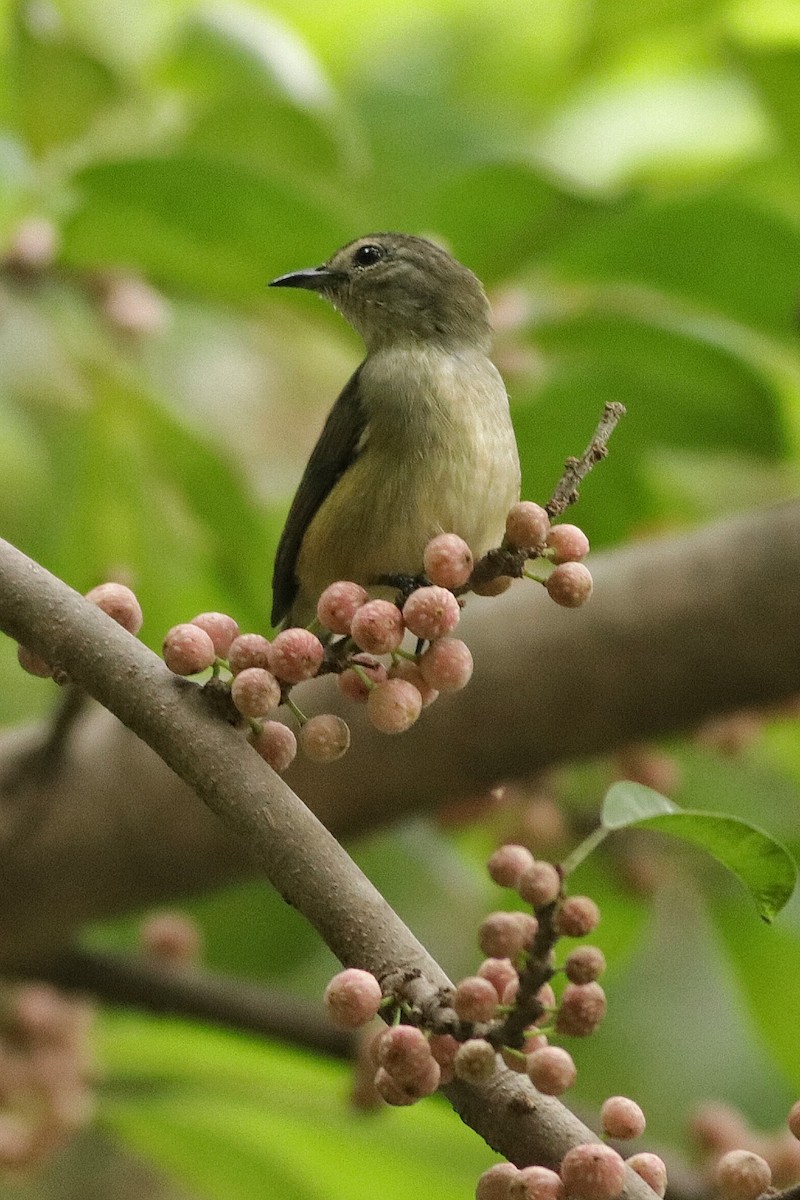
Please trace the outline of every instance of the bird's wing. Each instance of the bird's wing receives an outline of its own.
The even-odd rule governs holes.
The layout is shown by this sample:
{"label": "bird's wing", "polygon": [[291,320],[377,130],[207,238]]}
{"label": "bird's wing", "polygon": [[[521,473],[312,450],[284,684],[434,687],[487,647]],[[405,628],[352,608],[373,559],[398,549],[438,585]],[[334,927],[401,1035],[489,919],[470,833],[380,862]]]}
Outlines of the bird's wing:
{"label": "bird's wing", "polygon": [[313,518],[338,480],[357,457],[366,423],[359,397],[359,367],[345,386],[332,408],[310,457],[290,509],[277,550],[272,580],[273,592],[272,625],[276,626],[288,615],[297,592],[296,564],[303,538]]}

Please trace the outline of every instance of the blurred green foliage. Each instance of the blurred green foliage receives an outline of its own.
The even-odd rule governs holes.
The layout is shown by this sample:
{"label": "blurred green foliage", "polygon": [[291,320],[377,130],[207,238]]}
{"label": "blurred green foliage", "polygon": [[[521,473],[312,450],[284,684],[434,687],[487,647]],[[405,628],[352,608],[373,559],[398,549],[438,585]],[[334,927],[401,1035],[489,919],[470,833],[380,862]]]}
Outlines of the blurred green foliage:
{"label": "blurred green foliage", "polygon": [[[157,646],[166,626],[209,607],[230,611],[249,629],[266,625],[270,563],[286,503],[326,409],[359,356],[353,333],[312,297],[266,294],[272,275],[321,261],[339,244],[370,229],[395,228],[441,237],[490,286],[498,318],[497,357],[510,387],[528,497],[545,499],[567,454],[582,450],[605,400],[629,406],[609,460],[585,485],[578,518],[598,547],[781,496],[796,487],[800,434],[800,17],[787,0],[514,0],[490,7],[475,0],[356,0],[198,3],[194,0],[4,0],[0,7],[0,322],[0,531],[82,590],[115,573],[133,581],[146,611],[145,639]],[[105,1121],[199,1197],[301,1196],[404,1195],[465,1196],[488,1153],[437,1104],[372,1122],[337,1109],[341,1072],[275,1048],[138,1018],[105,1026]],[[766,1125],[780,1122],[797,1083],[795,992],[800,963],[800,911],[795,903],[770,931],[714,871],[693,872],[688,859],[683,889],[667,885],[653,906],[623,887],[604,858],[581,868],[581,884],[603,903],[601,942],[611,958],[609,1025],[582,1050],[576,1099],[593,1103],[624,1089],[646,1104],[654,1141],[680,1140],[690,1104],[707,1095],[726,1096]],[[498,897],[482,877],[480,860],[499,832],[493,824],[454,839],[414,825],[361,849],[367,869],[452,971],[470,968],[476,915]],[[197,903],[214,965],[314,991],[330,969],[330,956],[275,898],[252,886]],[[779,837],[796,841],[800,756],[792,725],[785,721],[734,765],[695,747],[674,747],[682,772],[680,804],[754,817]],[[49,684],[20,680],[9,646],[0,648],[2,718],[11,723],[50,704]],[[597,805],[603,767],[573,775],[562,798],[579,810]],[[58,233],[52,256],[39,238],[40,268],[19,247],[30,218],[45,218]],[[123,923],[94,936],[126,945],[133,930]]]}

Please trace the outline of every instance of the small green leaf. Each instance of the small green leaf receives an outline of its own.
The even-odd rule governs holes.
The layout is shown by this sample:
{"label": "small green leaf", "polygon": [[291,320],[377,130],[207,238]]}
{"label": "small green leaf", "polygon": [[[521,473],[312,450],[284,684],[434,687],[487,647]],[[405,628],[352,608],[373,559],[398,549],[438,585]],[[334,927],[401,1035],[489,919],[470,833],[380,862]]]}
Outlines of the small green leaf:
{"label": "small green leaf", "polygon": [[788,851],[765,831],[736,817],[699,811],[682,810],[657,792],[636,783],[620,782],[609,790],[602,809],[602,825],[609,830],[635,826],[665,833],[682,839],[708,852],[737,877],[753,897],[762,919],[771,922],[792,895],[797,880],[797,866]]}
{"label": "small green leaf", "polygon": [[678,811],[677,806],[667,798],[650,788],[630,781],[622,781],[613,785],[606,794],[601,811],[601,823],[608,830],[619,829],[638,822],[643,819]]}

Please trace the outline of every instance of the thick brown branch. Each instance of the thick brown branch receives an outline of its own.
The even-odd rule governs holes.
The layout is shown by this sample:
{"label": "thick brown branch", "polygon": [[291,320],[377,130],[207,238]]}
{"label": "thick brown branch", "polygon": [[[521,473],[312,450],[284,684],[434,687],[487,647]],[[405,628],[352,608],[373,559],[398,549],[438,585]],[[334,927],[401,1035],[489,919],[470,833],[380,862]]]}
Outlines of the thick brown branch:
{"label": "thick brown branch", "polygon": [[[361,966],[382,980],[402,974],[418,974],[429,988],[450,988],[450,981],[341,847],[284,782],[246,744],[237,731],[211,713],[201,688],[170,675],[163,662],[94,606],[7,543],[0,541],[0,628],[50,661],[58,664],[142,738],[249,845],[262,870],[278,891],[310,921],[343,964]],[[502,1069],[488,1084],[479,1087],[456,1082],[443,1089],[464,1121],[481,1134],[490,1145],[519,1165],[537,1162],[554,1167],[569,1147],[596,1137],[556,1099],[538,1095],[526,1078]],[[624,1192],[628,1200],[652,1200],[651,1190],[630,1171]]]}

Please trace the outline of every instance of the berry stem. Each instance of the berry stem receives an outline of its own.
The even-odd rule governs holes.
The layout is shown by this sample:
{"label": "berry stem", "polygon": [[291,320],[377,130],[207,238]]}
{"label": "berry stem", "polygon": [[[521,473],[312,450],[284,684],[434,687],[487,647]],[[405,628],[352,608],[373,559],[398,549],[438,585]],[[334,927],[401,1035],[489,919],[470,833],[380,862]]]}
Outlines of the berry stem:
{"label": "berry stem", "polygon": [[547,582],[545,577],[527,568],[523,568],[522,575],[526,578],[530,579],[543,585]]}
{"label": "berry stem", "polygon": [[288,694],[283,701],[296,718],[301,726],[305,724],[308,719],[307,717],[291,698]]}
{"label": "berry stem", "polygon": [[601,825],[573,850],[561,864],[561,870],[564,878],[568,877],[607,836],[609,830]]}

